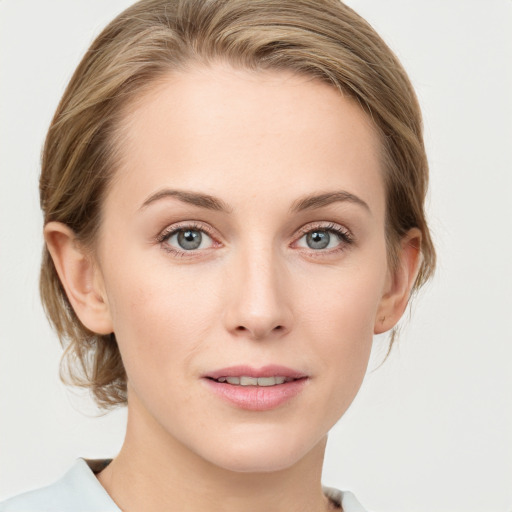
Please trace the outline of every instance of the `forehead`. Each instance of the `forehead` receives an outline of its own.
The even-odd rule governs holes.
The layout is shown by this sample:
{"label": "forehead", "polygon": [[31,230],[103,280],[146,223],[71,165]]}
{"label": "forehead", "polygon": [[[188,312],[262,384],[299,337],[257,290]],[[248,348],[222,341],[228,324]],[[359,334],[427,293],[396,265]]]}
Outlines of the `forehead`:
{"label": "forehead", "polygon": [[127,109],[121,127],[121,163],[118,174],[124,184],[124,192],[140,198],[163,186],[198,190],[221,197],[238,193],[247,199],[249,189],[252,193],[278,194],[282,200],[314,191],[343,187],[375,204],[375,209],[383,211],[383,202],[383,192],[379,136],[370,119],[355,101],[345,96],[334,87],[309,77],[286,71],[246,71],[219,64],[214,66],[194,68],[185,72],[169,74],[149,91],[139,96]]}

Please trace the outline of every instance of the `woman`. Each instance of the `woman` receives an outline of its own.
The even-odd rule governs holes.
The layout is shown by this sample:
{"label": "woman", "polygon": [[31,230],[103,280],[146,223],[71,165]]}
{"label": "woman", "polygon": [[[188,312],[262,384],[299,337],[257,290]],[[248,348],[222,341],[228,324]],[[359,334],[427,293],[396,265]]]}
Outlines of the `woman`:
{"label": "woman", "polygon": [[75,73],[56,112],[45,145],[40,186],[46,244],[41,279],[42,299],[72,361],[78,359],[83,375],[75,373],[74,383],[91,388],[99,406],[128,405],[128,423],[124,446],[114,461],[78,461],[61,481],[5,502],[0,510],[235,510],[362,510],[352,494],[321,488],[321,472],[327,433],[348,408],[360,387],[368,361],[373,335],[394,329],[411,296],[432,274],[435,257],[423,209],[428,177],[419,110],[412,87],[396,58],[369,25],[339,1],[197,1],[142,0],[115,19],[95,41]]}

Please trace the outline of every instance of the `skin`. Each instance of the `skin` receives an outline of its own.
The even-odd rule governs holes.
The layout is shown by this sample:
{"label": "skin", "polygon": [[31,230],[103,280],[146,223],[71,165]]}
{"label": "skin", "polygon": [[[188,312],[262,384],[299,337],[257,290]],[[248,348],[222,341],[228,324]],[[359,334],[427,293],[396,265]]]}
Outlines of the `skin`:
{"label": "skin", "polygon": [[[85,326],[98,333],[115,332],[128,376],[128,421],[126,439],[119,456],[98,476],[101,483],[123,510],[321,511],[330,507],[321,490],[320,478],[327,433],[353,401],[365,374],[374,334],[391,329],[403,313],[418,266],[420,233],[413,229],[402,242],[398,271],[390,272],[385,244],[385,197],[378,135],[361,107],[326,84],[286,72],[248,72],[218,64],[169,76],[129,108],[122,128],[123,160],[103,206],[103,220],[93,254],[78,246],[70,229],[60,223],[48,223],[44,234],[70,301]],[[281,407],[261,412],[243,410],[214,396],[202,378],[208,371],[241,364],[257,368],[274,363],[298,370],[309,376],[302,392]],[[213,210],[161,192],[168,190],[209,195],[220,201],[227,211]],[[196,250],[184,250],[170,231],[184,227],[203,231],[203,244]],[[337,200],[296,211],[304,197],[338,193]],[[306,232],[331,236],[326,249],[310,248]]]}

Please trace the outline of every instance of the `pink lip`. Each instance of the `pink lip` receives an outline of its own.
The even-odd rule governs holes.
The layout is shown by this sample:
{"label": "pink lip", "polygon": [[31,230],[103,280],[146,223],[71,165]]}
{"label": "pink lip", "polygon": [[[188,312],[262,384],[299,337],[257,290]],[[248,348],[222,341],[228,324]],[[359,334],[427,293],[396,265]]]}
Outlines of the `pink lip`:
{"label": "pink lip", "polygon": [[260,377],[264,377],[283,376],[289,378],[300,379],[308,376],[301,372],[279,365],[268,365],[258,369],[243,365],[238,366],[234,366],[208,372],[204,377],[215,379],[222,377],[229,377],[246,376],[255,378]]}
{"label": "pink lip", "polygon": [[[265,411],[277,408],[288,402],[300,393],[308,380],[308,376],[298,371],[282,366],[270,365],[257,369],[247,366],[237,366],[216,370],[205,375],[203,380],[210,390],[217,396],[238,408],[253,411]],[[294,380],[273,386],[241,386],[218,382],[214,380],[223,377],[236,377],[234,376],[262,377],[283,376]]]}

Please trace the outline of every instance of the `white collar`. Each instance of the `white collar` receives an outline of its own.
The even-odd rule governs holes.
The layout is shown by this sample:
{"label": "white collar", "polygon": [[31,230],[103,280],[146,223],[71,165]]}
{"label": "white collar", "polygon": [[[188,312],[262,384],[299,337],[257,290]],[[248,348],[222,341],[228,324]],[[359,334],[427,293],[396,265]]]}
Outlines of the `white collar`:
{"label": "white collar", "polygon": [[[101,459],[95,460],[79,458],[61,479],[50,485],[36,490],[27,492],[6,501],[0,504],[0,512],[52,512],[56,510],[71,510],[75,512],[122,512],[115,503],[98,480],[95,474],[108,465],[110,459]],[[333,502],[342,507],[343,512],[366,512],[352,493],[345,491],[340,491],[334,488],[324,487],[324,492]]]}

